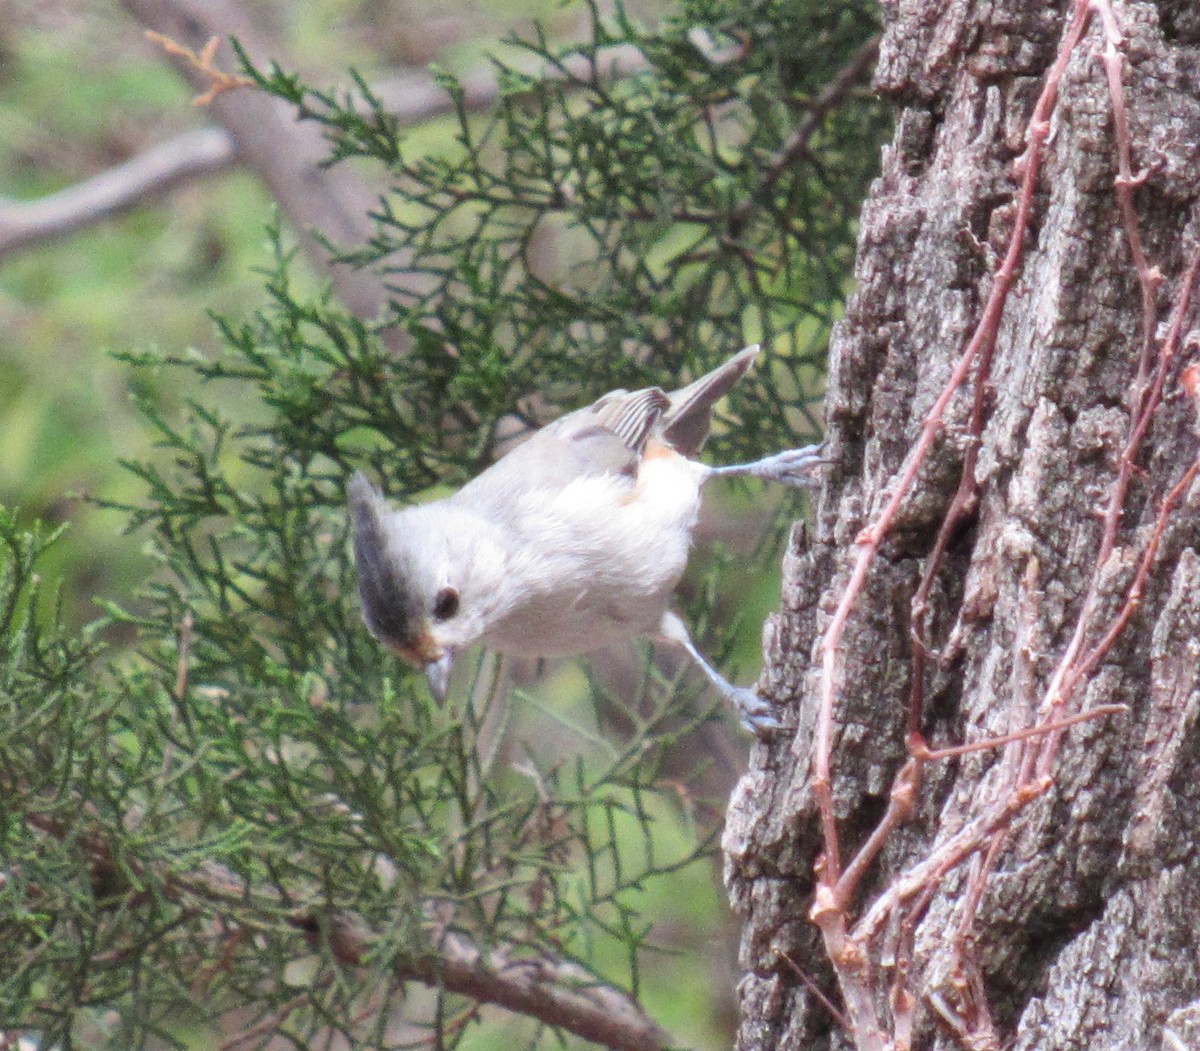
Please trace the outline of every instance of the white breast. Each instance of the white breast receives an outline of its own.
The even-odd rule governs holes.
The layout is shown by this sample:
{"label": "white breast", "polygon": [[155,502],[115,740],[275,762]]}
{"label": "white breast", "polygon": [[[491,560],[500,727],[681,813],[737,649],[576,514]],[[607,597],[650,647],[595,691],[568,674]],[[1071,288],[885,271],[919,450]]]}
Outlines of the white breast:
{"label": "white breast", "polygon": [[514,545],[508,583],[516,598],[483,637],[484,644],[501,652],[530,657],[564,655],[588,652],[631,635],[655,631],[686,565],[693,527],[697,521],[704,467],[666,450],[642,460],[636,481],[618,473],[581,478],[540,502],[534,492],[523,497],[527,504],[514,519],[522,523],[521,535],[509,538]]}

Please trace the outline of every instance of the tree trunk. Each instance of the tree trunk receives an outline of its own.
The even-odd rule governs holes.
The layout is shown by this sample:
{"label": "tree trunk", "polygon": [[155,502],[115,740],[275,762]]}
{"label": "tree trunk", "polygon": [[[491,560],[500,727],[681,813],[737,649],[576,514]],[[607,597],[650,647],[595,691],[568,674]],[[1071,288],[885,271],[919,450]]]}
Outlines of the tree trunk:
{"label": "tree trunk", "polygon": [[[796,714],[796,733],[759,746],[732,802],[725,839],[729,893],[744,918],[739,1048],[1200,1048],[1200,485],[1195,484],[1199,406],[1193,277],[1200,227],[1200,19],[1192,0],[1145,3],[904,0],[891,8],[875,85],[900,105],[896,132],[862,216],[856,291],[832,344],[827,417],[832,467],[811,537],[798,529],[785,569],[783,608],[770,627],[762,689]],[[971,742],[981,750],[939,758],[921,752]]]}

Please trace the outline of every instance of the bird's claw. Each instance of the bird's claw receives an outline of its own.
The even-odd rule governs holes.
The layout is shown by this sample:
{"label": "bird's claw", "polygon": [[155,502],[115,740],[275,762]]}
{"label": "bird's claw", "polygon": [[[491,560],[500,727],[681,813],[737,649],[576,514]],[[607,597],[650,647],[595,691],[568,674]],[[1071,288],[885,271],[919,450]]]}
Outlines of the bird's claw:
{"label": "bird's claw", "polygon": [[736,710],[743,727],[757,737],[765,738],[785,729],[785,725],[773,711],[771,703],[751,688],[741,687],[733,687],[728,694],[728,698]]}
{"label": "bird's claw", "polygon": [[820,466],[826,462],[821,456],[821,446],[810,446],[805,448],[786,450],[766,458],[761,463],[762,475],[779,484],[795,487],[814,487],[818,485],[818,473]]}
{"label": "bird's claw", "polygon": [[824,446],[815,446],[786,450],[753,462],[710,468],[711,474],[718,476],[741,476],[755,477],[779,484],[795,487],[815,487],[819,485],[818,475],[821,465],[831,462],[821,456]]}

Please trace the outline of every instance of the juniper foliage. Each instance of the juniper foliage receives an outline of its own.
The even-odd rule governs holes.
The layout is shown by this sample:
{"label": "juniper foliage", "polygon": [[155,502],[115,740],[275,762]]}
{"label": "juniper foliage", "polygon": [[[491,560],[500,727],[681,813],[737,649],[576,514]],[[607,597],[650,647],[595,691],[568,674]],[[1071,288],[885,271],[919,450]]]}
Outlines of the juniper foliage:
{"label": "juniper foliage", "polygon": [[[651,682],[644,696],[623,699],[620,734],[577,724],[514,747],[504,731],[512,712],[487,663],[467,698],[446,712],[431,708],[425,688],[368,638],[357,611],[342,495],[348,473],[364,467],[398,499],[465,480],[493,457],[505,430],[536,423],[603,391],[696,374],[749,342],[764,342],[767,360],[735,393],[714,437],[715,458],[733,459],[793,445],[813,435],[823,347],[848,282],[854,214],[874,164],[883,115],[861,90],[813,106],[874,30],[872,4],[847,3],[830,12],[798,0],[695,0],[654,32],[591,5],[591,39],[564,50],[540,35],[516,45],[542,64],[536,75],[512,57],[495,63],[504,91],[494,113],[473,116],[452,76],[442,80],[456,106],[437,150],[410,142],[378,104],[367,111],[280,70],[250,70],[262,86],[328,127],[332,162],[366,161],[387,178],[371,241],[345,258],[387,272],[395,291],[387,316],[372,326],[343,312],[329,296],[302,293],[277,230],[261,310],[248,321],[220,320],[224,355],[127,354],[133,368],[176,370],[183,381],[202,381],[178,418],[147,404],[161,456],[127,466],[145,482],[145,500],[124,508],[130,527],[150,539],[160,570],[137,602],[106,605],[106,620],[136,627],[136,647],[106,651],[100,623],[79,639],[64,636],[36,578],[41,539],[0,518],[0,720],[0,1028],[28,1030],[44,1048],[186,1046],[209,1027],[236,1024],[247,1048],[281,1037],[302,1048],[340,1036],[347,1047],[456,1046],[479,1019],[477,1004],[449,992],[441,966],[447,931],[515,959],[568,961],[597,984],[641,996],[655,917],[644,912],[648,888],[711,853],[713,829],[680,804],[687,794],[661,775],[672,746],[712,713]],[[640,71],[610,78],[604,63],[616,47],[639,53]],[[402,1002],[415,979],[434,988],[427,1002]]]}

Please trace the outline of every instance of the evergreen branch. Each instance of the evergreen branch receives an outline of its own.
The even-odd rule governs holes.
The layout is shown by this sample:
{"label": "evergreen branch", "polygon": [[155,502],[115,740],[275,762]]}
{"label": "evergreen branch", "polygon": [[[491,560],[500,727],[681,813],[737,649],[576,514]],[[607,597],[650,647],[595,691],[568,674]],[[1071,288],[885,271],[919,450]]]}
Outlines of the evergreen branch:
{"label": "evergreen branch", "polygon": [[[544,952],[532,955],[501,948],[483,951],[466,935],[451,929],[442,917],[445,908],[431,902],[423,909],[439,932],[430,951],[396,956],[390,968],[399,981],[415,981],[483,1003],[493,1004],[617,1051],[653,1051],[674,1046],[668,1035],[625,994],[600,982],[576,962]],[[251,886],[225,866],[208,861],[192,872],[165,869],[124,855],[118,860],[100,830],[83,833],[48,815],[29,814],[25,820],[43,834],[72,839],[91,859],[91,877],[99,898],[110,901],[123,897],[123,909],[151,903],[155,897],[144,888],[153,887],[186,914],[212,906],[230,908],[237,914],[226,918],[230,938],[244,938],[236,933],[260,915],[264,924],[287,906],[279,892]],[[285,920],[315,947],[326,948],[338,963],[352,968],[366,964],[381,939],[361,918],[348,911],[324,912],[303,907],[289,911]]]}
{"label": "evergreen branch", "polygon": [[811,139],[831,111],[844,104],[847,95],[874,71],[881,37],[877,34],[864,43],[854,55],[830,81],[808,107],[805,117],[765,167],[761,183],[755,195],[744,200],[730,214],[728,222],[729,237],[735,239],[740,235],[752,213],[772,192],[782,176],[793,164],[808,152]]}
{"label": "evergreen branch", "polygon": [[[273,65],[252,73],[253,34],[214,19],[238,14],[227,0],[123,0],[197,55],[212,32],[239,37],[242,68],[269,92],[221,93],[211,105],[239,151],[257,152],[288,219],[316,235],[324,266],[364,285],[308,294],[274,225],[262,307],[248,321],[217,320],[226,352],[125,355],[144,374],[166,366],[182,385],[150,383],[141,404],[157,448],[154,460],[127,464],[144,495],[120,507],[132,527],[145,527],[158,570],[135,617],[110,604],[111,621],[137,633],[136,648],[98,682],[86,649],[38,636],[32,596],[0,600],[20,626],[0,667],[0,710],[10,713],[0,753],[1,957],[18,961],[0,977],[0,993],[49,1047],[95,1010],[121,1027],[112,1047],[177,1041],[188,1005],[209,1024],[243,1023],[233,1048],[272,1034],[306,1048],[332,1036],[352,1046],[383,1047],[400,985],[415,982],[436,991],[429,1042],[452,1048],[483,1003],[539,1021],[535,1044],[585,1037],[611,1047],[663,1048],[668,1038],[638,1005],[664,984],[646,965],[659,928],[655,895],[676,892],[679,870],[712,852],[708,823],[674,829],[677,806],[724,793],[724,775],[702,780],[692,736],[707,714],[651,671],[596,696],[596,721],[552,710],[569,734],[529,733],[525,781],[513,788],[508,746],[537,713],[476,692],[464,714],[438,713],[360,625],[343,506],[344,479],[365,468],[397,499],[470,477],[514,431],[605,391],[695,376],[741,343],[773,344],[757,379],[738,391],[713,441],[731,459],[791,443],[813,396],[821,348],[847,283],[857,197],[875,168],[881,113],[857,93],[828,87],[875,28],[874,9],[853,0],[835,18],[767,0],[706,2],[649,33],[592,2],[591,39],[563,50],[540,32],[519,58],[493,62],[487,97],[446,75],[428,81],[452,128],[435,149],[403,138],[403,117],[358,77],[347,91],[319,91]],[[373,201],[327,176],[378,169],[392,192]],[[292,210],[297,170],[319,176],[309,220]],[[372,284],[388,305],[382,333],[372,303]],[[368,157],[377,169],[334,165],[342,157]],[[831,180],[812,156],[828,148]],[[186,5],[204,26],[179,22]]]}

